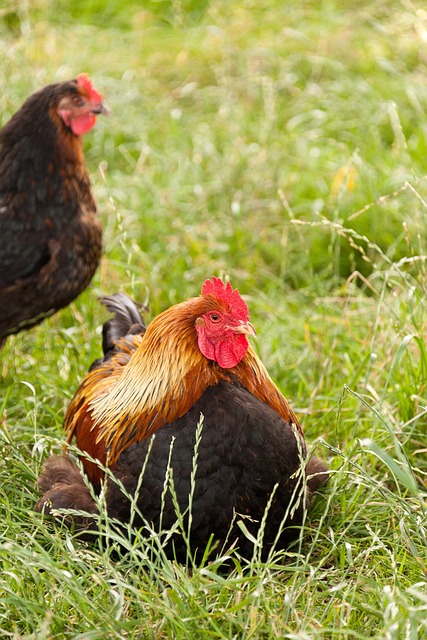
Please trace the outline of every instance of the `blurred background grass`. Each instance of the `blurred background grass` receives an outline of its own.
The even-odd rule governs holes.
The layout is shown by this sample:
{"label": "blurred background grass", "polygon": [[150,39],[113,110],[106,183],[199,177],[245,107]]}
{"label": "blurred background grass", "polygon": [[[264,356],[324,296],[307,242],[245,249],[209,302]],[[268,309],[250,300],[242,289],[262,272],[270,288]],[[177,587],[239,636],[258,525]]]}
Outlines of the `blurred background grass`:
{"label": "blurred background grass", "polygon": [[[53,546],[53,559],[61,558],[62,535],[51,540],[30,514],[36,495],[34,483],[42,459],[61,444],[63,412],[90,362],[100,354],[100,327],[106,316],[96,297],[120,289],[149,304],[148,319],[171,304],[197,294],[206,276],[227,275],[246,297],[259,336],[256,347],[271,374],[295,408],[308,436],[335,471],[327,498],[318,506],[301,576],[281,566],[279,580],[271,579],[273,591],[237,622],[233,617],[241,586],[231,586],[223,620],[209,628],[214,600],[203,604],[207,637],[233,637],[284,637],[297,627],[312,637],[371,638],[426,637],[424,588],[427,567],[425,497],[427,462],[425,312],[426,206],[427,13],[422,4],[407,0],[294,2],[236,0],[117,2],[32,0],[4,3],[0,9],[0,99],[3,124],[29,94],[45,84],[88,72],[113,112],[84,138],[85,154],[105,231],[105,256],[90,288],[72,305],[32,331],[11,338],[1,354],[3,427],[2,507],[5,539],[18,558],[12,571],[29,562],[26,552],[48,561],[37,540]],[[88,551],[81,562],[82,608],[68,628],[70,585],[66,582],[55,624],[72,638],[83,632],[101,621],[82,596],[98,560]],[[178,597],[162,622],[149,606],[153,637],[188,637],[195,629],[176,626],[186,606]],[[23,585],[22,600],[4,630],[32,634],[51,605],[33,611]],[[170,583],[169,568],[155,568],[172,589],[198,588],[200,575]],[[132,616],[124,610],[108,633],[120,638]],[[162,591],[150,586],[150,597],[163,612]],[[256,600],[260,582],[251,579],[244,587]],[[292,607],[283,592],[289,578],[294,599]],[[101,594],[116,569],[108,564]],[[133,593],[130,608],[140,612],[142,604]],[[141,576],[131,575],[139,589],[148,589]],[[50,622],[44,631],[31,637],[49,637]],[[202,586],[215,596],[214,583]],[[36,580],[37,592],[49,588]],[[305,576],[312,576],[309,594]]]}

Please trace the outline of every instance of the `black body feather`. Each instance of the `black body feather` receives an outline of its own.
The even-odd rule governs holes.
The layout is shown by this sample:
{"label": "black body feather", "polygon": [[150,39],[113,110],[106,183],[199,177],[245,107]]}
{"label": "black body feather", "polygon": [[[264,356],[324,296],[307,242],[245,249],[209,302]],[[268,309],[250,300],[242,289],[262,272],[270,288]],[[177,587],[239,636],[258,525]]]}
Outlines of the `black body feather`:
{"label": "black body feather", "polygon": [[[140,484],[139,476],[145,464],[144,474],[138,492],[137,506],[142,518],[136,513],[133,522],[136,528],[143,526],[145,519],[155,530],[172,528],[177,519],[172,494],[174,490],[187,529],[193,459],[197,459],[191,514],[190,546],[200,561],[211,534],[220,549],[223,545],[236,543],[241,554],[249,558],[253,552],[253,543],[242,532],[238,524],[241,519],[252,536],[257,537],[262,519],[267,515],[263,537],[263,558],[277,539],[277,548],[283,548],[298,536],[305,509],[308,505],[306,491],[310,494],[310,481],[306,482],[303,457],[294,430],[268,406],[261,402],[240,385],[222,382],[216,386],[208,387],[200,399],[185,416],[158,430],[154,436],[132,446],[122,454],[111,470],[132,497]],[[127,523],[131,516],[131,504],[118,485],[109,480],[106,499],[109,515]],[[186,546],[181,536],[176,535],[169,544],[169,553],[182,562],[186,557]],[[162,512],[162,493],[167,480],[169,453],[170,449],[171,484],[165,495]],[[196,450],[196,429],[203,415],[200,444]]]}

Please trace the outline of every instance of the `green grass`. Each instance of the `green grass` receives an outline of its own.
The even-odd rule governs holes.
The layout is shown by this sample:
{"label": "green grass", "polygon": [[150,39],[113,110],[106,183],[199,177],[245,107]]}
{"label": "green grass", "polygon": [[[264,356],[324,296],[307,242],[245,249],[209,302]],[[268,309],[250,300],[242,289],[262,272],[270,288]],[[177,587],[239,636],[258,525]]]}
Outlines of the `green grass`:
{"label": "green grass", "polygon": [[[16,639],[73,638],[260,638],[427,639],[427,435],[426,415],[427,354],[425,340],[427,98],[425,75],[427,15],[420,3],[391,0],[296,2],[229,0],[128,3],[124,11],[117,1],[6,2],[0,8],[0,88],[3,123],[32,91],[49,82],[88,72],[112,109],[112,119],[101,119],[85,140],[85,152],[105,231],[105,257],[90,288],[71,306],[32,331],[11,338],[1,353],[0,410],[1,421],[0,508],[0,635]],[[248,565],[232,553],[233,572],[223,573],[224,558],[191,570],[164,559],[154,539],[140,539],[122,556],[108,521],[93,546],[80,541],[71,532],[46,524],[31,510],[37,498],[35,482],[44,458],[61,448],[63,412],[91,361],[101,353],[99,329],[106,316],[96,298],[120,289],[150,305],[150,318],[171,304],[197,294],[205,277],[226,274],[246,297],[258,335],[256,349],[302,421],[308,441],[333,469],[331,480],[314,507],[298,547],[263,564],[255,560]]]}

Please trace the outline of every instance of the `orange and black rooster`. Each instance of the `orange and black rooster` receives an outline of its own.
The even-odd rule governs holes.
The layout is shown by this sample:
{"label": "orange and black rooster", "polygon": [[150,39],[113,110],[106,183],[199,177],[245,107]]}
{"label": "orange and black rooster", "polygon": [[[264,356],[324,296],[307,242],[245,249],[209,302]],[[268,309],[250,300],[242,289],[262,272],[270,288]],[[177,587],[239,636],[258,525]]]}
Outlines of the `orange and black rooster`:
{"label": "orange and black rooster", "polygon": [[82,136],[94,126],[97,115],[108,113],[101,96],[93,87],[90,80],[84,73],[76,79],[47,86],[30,96],[0,132],[0,347],[8,335],[31,327],[68,304],[86,288],[94,274],[101,256],[102,240],[102,228],[96,214],[96,205],[92,195],[82,149]]}
{"label": "orange and black rooster", "polygon": [[[308,460],[303,434],[294,413],[248,342],[247,335],[255,335],[246,304],[236,289],[214,277],[205,282],[200,295],[170,308],[158,316],[146,329],[134,304],[122,293],[103,300],[115,317],[104,326],[104,357],[94,363],[71,402],[65,420],[68,442],[74,437],[79,448],[108,467],[120,482],[107,479],[106,500],[109,516],[128,523],[132,515],[130,496],[135,496],[138,510],[133,522],[136,527],[172,528],[177,518],[171,491],[164,493],[165,482],[171,477],[181,513],[187,513],[191,493],[191,548],[202,553],[212,535],[219,544],[236,542],[242,555],[250,556],[254,544],[242,532],[237,522],[243,519],[249,532],[256,537],[267,508],[263,540],[265,554],[274,543],[282,548],[296,536],[311,495],[327,478],[327,467],[313,456]],[[38,483],[43,494],[35,510],[51,512],[61,507],[96,512],[96,506],[77,466],[69,456],[54,456],[47,461]],[[104,475],[101,467],[82,456],[81,461],[91,483],[98,489]],[[181,560],[185,555],[185,544],[177,538],[173,542],[175,556]],[[198,425],[202,424],[200,441],[195,449]],[[79,524],[93,526],[84,516]],[[191,488],[195,468],[194,492]]]}

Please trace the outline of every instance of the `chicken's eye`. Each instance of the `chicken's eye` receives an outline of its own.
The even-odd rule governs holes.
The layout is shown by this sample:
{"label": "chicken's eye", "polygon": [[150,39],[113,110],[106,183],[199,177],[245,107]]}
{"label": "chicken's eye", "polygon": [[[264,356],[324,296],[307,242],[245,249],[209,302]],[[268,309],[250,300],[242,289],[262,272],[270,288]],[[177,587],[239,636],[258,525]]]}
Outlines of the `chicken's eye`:
{"label": "chicken's eye", "polygon": [[211,316],[210,317],[211,321],[215,323],[215,322],[219,322],[220,318],[219,314],[213,313],[209,315]]}
{"label": "chicken's eye", "polygon": [[82,106],[84,102],[82,98],[81,97],[76,95],[77,96],[73,96],[72,100],[72,104],[77,107],[78,107]]}

